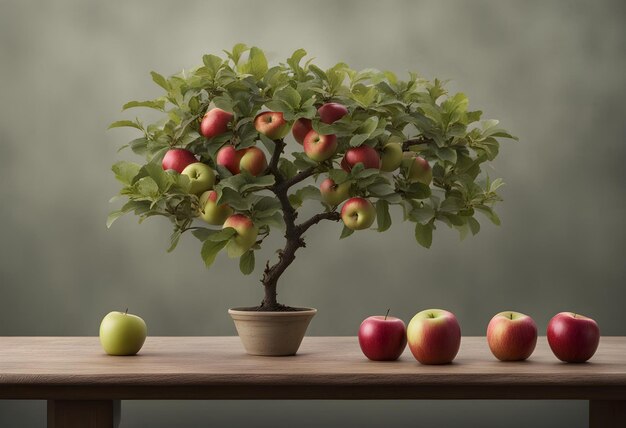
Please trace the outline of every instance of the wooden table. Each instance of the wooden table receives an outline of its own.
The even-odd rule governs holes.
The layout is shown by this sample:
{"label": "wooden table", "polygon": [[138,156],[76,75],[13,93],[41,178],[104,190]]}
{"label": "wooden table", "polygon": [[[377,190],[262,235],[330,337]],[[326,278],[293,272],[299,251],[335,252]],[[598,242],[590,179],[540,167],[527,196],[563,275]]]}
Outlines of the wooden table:
{"label": "wooden table", "polygon": [[407,349],[398,362],[371,362],[362,355],[356,337],[306,337],[296,357],[257,357],[246,355],[237,337],[149,337],[138,357],[112,357],[104,354],[96,337],[0,337],[0,399],[48,400],[48,427],[117,427],[120,416],[120,400],[147,399],[466,399],[565,399],[590,401],[590,427],[626,427],[626,337],[603,337],[597,353],[588,364],[567,364],[559,362],[549,350],[545,337],[540,337],[536,350],[528,362],[500,363],[490,353],[484,337],[463,337],[460,353],[453,364],[442,366],[423,366],[416,362]]}

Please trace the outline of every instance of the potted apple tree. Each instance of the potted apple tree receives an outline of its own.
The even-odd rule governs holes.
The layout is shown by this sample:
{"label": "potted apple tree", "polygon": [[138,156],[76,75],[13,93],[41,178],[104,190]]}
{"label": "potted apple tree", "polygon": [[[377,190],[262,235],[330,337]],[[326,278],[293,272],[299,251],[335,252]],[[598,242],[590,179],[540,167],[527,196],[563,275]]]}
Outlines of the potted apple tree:
{"label": "potted apple tree", "polygon": [[[384,232],[391,226],[390,208],[400,209],[405,221],[413,223],[417,244],[430,248],[434,229],[441,223],[459,230],[462,238],[481,229],[475,215],[480,212],[493,223],[500,224],[492,205],[501,199],[496,192],[503,182],[482,174],[483,165],[497,157],[500,138],[514,138],[494,120],[481,120],[481,111],[469,109],[465,94],[448,94],[441,80],[427,81],[410,72],[407,80],[401,80],[391,71],[353,70],[342,62],[324,71],[309,60],[301,63],[307,52],[298,49],[286,62],[270,67],[262,50],[238,44],[223,57],[205,54],[202,66],[167,78],[152,71],[152,79],[165,93],[154,100],[128,102],[122,109],[142,107],[158,110],[163,119],[146,125],[137,119],[117,121],[109,127],[133,127],[141,134],[125,146],[145,159],[142,163],[122,161],[112,165],[113,172],[123,186],[120,193],[128,201],[108,217],[107,226],[123,214],[133,212],[142,219],[161,215],[171,220],[173,231],[168,251],[173,251],[184,232],[190,232],[202,242],[200,254],[207,267],[211,265],[220,251],[239,260],[240,271],[246,275],[254,271],[255,255],[271,232],[279,231],[286,241],[275,257],[265,263],[261,280],[265,296],[258,306],[230,310],[247,353],[262,355],[291,355],[296,352],[315,309],[290,307],[277,302],[277,285],[282,274],[292,264],[310,229],[322,221],[342,222],[340,240],[366,228]],[[309,218],[300,218],[300,208],[310,200],[317,201],[319,212]]]}

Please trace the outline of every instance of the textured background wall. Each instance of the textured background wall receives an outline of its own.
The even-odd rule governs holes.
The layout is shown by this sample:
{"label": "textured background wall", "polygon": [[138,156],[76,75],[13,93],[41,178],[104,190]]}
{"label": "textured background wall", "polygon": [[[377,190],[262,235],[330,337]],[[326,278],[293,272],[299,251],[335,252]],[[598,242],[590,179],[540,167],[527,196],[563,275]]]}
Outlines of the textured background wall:
{"label": "textured background wall", "polygon": [[[108,168],[120,158],[115,149],[135,135],[129,130],[105,131],[107,124],[122,117],[120,107],[126,100],[153,98],[159,90],[148,77],[151,69],[168,75],[199,64],[203,53],[217,53],[239,41],[263,47],[275,62],[302,46],[325,67],[343,60],[355,68],[372,67],[397,71],[419,70],[425,77],[453,78],[449,88],[466,92],[471,102],[520,137],[521,143],[505,143],[491,175],[504,177],[507,183],[499,210],[504,225],[498,228],[485,222],[480,235],[459,244],[457,233],[440,226],[430,252],[415,245],[411,227],[396,220],[388,234],[360,233],[339,242],[340,225],[326,223],[310,233],[308,246],[282,280],[279,298],[287,304],[316,306],[320,311],[309,330],[310,335],[354,335],[362,318],[389,308],[406,320],[426,307],[445,307],[457,313],[465,335],[483,335],[487,321],[497,311],[511,308],[532,314],[543,331],[550,316],[564,309],[593,315],[606,335],[626,335],[625,289],[626,219],[625,167],[626,9],[622,1],[387,1],[233,1],[40,2],[0,0],[0,235],[0,335],[95,335],[102,316],[110,310],[128,308],[144,317],[152,335],[232,335],[235,330],[226,314],[227,307],[257,303],[261,299],[260,266],[252,277],[240,277],[236,263],[223,258],[208,272],[202,267],[197,240],[188,236],[171,256],[164,252],[170,231],[166,221],[152,220],[138,226],[132,217],[120,219],[108,232],[104,224],[111,196],[119,189]],[[540,403],[536,402],[304,402],[201,402],[177,403],[125,402],[123,426],[197,426],[208,423],[218,426],[251,422],[259,426],[291,426],[298,421],[305,426],[358,424],[362,426],[433,424],[467,427],[471,419],[481,426],[586,426],[587,407],[581,402]],[[42,426],[45,412],[43,402],[0,401],[0,426]],[[279,242],[273,240],[263,254],[269,256]],[[21,416],[31,418],[26,425],[14,422]]]}

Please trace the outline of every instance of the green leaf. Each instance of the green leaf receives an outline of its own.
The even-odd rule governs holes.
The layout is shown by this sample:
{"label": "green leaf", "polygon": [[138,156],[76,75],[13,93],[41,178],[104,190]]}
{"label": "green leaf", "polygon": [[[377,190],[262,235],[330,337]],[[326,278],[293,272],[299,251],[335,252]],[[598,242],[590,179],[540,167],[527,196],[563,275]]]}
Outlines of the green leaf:
{"label": "green leaf", "polygon": [[422,206],[424,207],[413,208],[409,213],[409,218],[413,221],[418,223],[425,224],[431,221],[435,217],[435,213],[434,209],[428,206]]}
{"label": "green leaf", "polygon": [[380,198],[376,203],[376,216],[378,228],[378,231],[381,232],[388,230],[392,222],[389,211],[389,205],[387,201]]}
{"label": "green leaf", "polygon": [[215,233],[210,234],[207,238],[207,240],[214,242],[228,241],[231,237],[235,236],[237,233],[235,229],[231,227],[227,227]]}
{"label": "green leaf", "polygon": [[379,121],[379,118],[376,116],[371,116],[363,122],[359,127],[357,131],[360,133],[365,134],[369,136],[377,129]]}
{"label": "green leaf", "polygon": [[231,60],[233,60],[233,61],[236,66],[239,62],[241,55],[248,50],[248,46],[242,43],[238,43],[232,48],[232,52],[225,51]]}
{"label": "green leaf", "polygon": [[365,141],[369,138],[369,134],[356,134],[351,138],[349,143],[351,147],[357,147],[361,145]]}
{"label": "green leaf", "polygon": [[422,246],[426,248],[430,248],[432,244],[433,221],[423,225],[419,223],[416,223],[415,230],[415,237],[417,242]]}
{"label": "green leaf", "polygon": [[301,68],[299,64],[303,57],[306,56],[307,52],[303,49],[297,49],[287,61],[287,63],[291,68],[292,70],[298,74],[301,72]]}
{"label": "green leaf", "polygon": [[122,121],[117,121],[110,124],[108,128],[109,129],[124,127],[131,127],[136,129],[143,130],[143,127],[138,123],[133,121],[127,120],[120,120]]}
{"label": "green leaf", "polygon": [[214,55],[203,55],[203,62],[205,67],[208,72],[211,79],[214,79],[216,75],[218,70],[219,70],[223,63],[222,59]]}
{"label": "green leaf", "polygon": [[143,177],[137,181],[135,185],[138,193],[146,197],[153,198],[157,197],[159,194],[159,190],[158,186],[154,180],[150,177]]}
{"label": "green leaf", "polygon": [[114,173],[117,180],[126,185],[131,185],[135,176],[140,172],[141,166],[137,164],[130,162],[123,161],[119,161],[112,166],[112,170]]}
{"label": "green leaf", "polygon": [[274,99],[277,99],[285,103],[289,106],[294,110],[299,109],[301,101],[301,97],[299,93],[295,89],[290,86],[287,86],[278,91],[274,95]]}
{"label": "green leaf", "polygon": [[179,229],[174,231],[170,237],[170,245],[167,250],[168,253],[172,252],[176,247],[177,246],[179,241],[182,234],[182,231]]}
{"label": "green leaf", "polygon": [[171,86],[167,79],[158,73],[157,73],[153,71],[151,73],[152,79],[155,83],[164,89],[169,92],[171,90]]}
{"label": "green leaf", "polygon": [[148,163],[142,167],[146,172],[149,177],[152,178],[157,185],[158,189],[162,192],[166,192],[176,181],[174,177],[163,170],[162,166],[154,163]]}
{"label": "green leaf", "polygon": [[261,80],[264,77],[268,70],[268,63],[266,58],[262,50],[256,47],[252,47],[250,50],[248,62],[238,67],[241,73],[253,75],[257,80]]}
{"label": "green leaf", "polygon": [[126,212],[121,210],[115,210],[117,211],[113,211],[108,215],[106,223],[106,228],[110,228],[114,221],[118,218],[126,214]]}
{"label": "green leaf", "polygon": [[255,263],[255,258],[253,250],[249,250],[241,256],[239,265],[241,272],[245,275],[249,275],[254,271]]}
{"label": "green leaf", "polygon": [[278,166],[278,168],[281,173],[286,179],[290,179],[298,173],[298,170],[296,166],[290,161],[284,158],[280,158]]}
{"label": "green leaf", "polygon": [[157,99],[159,100],[147,101],[131,101],[123,105],[122,110],[125,110],[130,108],[145,107],[158,110],[163,111],[165,106],[165,99]]}
{"label": "green leaf", "polygon": [[344,225],[340,237],[340,239],[343,239],[353,234],[354,232],[355,231],[349,228]]}
{"label": "green leaf", "polygon": [[478,205],[474,206],[474,208],[482,213],[494,224],[499,226],[501,223],[500,219],[496,213],[495,213],[491,207],[484,205]]}
{"label": "green leaf", "polygon": [[203,244],[201,251],[201,257],[205,263],[206,267],[210,267],[214,262],[216,257],[220,250],[224,248],[228,242],[228,240],[215,242],[214,241],[206,240]]}
{"label": "green leaf", "polygon": [[472,233],[472,235],[476,235],[480,230],[480,224],[477,220],[472,217],[468,217],[467,219],[467,223]]}
{"label": "green leaf", "polygon": [[192,230],[192,234],[198,239],[203,242],[207,240],[210,235],[218,232],[218,230],[210,229],[202,227]]}

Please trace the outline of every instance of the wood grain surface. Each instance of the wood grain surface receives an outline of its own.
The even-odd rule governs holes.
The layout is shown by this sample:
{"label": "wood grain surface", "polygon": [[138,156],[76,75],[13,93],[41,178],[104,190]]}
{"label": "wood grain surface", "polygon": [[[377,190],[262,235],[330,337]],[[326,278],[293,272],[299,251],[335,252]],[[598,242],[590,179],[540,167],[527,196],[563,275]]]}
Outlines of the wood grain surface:
{"label": "wood grain surface", "polygon": [[13,399],[340,399],[426,398],[431,399],[551,399],[626,400],[626,337],[603,337],[597,352],[590,362],[582,364],[566,364],[557,360],[551,352],[544,337],[540,337],[535,352],[527,362],[501,363],[491,355],[484,337],[463,337],[459,354],[453,364],[441,366],[423,366],[414,360],[408,349],[397,362],[375,362],[367,360],[361,352],[356,337],[306,337],[297,356],[288,357],[262,357],[246,355],[238,337],[149,337],[139,355],[131,357],[112,357],[103,353],[97,337],[0,337],[0,398]]}

